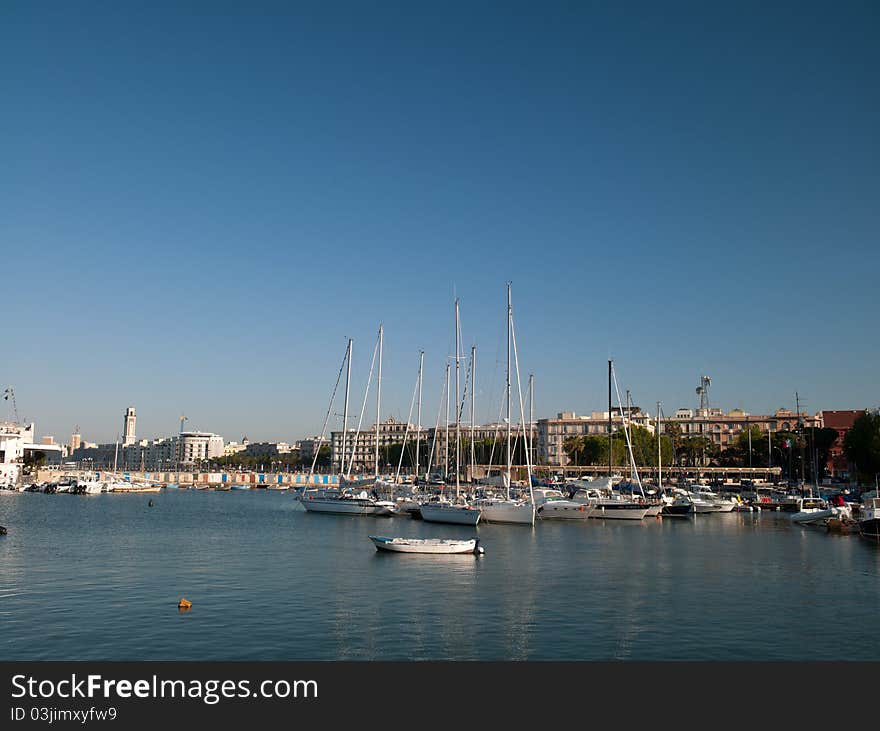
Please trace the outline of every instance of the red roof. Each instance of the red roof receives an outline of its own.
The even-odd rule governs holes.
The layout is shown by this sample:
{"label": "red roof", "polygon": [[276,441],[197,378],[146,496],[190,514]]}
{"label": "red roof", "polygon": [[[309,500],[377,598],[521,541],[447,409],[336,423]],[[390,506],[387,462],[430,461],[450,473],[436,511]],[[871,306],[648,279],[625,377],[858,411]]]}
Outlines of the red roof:
{"label": "red roof", "polygon": [[822,413],[823,422],[825,427],[841,430],[846,430],[850,429],[857,417],[866,412],[863,408],[858,410],[823,410]]}

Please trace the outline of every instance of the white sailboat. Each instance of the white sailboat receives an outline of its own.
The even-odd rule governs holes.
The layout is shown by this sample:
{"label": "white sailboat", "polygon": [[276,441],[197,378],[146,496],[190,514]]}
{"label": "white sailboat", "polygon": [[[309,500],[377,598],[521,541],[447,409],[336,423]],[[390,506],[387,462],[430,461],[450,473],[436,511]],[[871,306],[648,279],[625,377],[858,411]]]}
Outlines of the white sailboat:
{"label": "white sailboat", "polygon": [[[481,511],[473,507],[462,500],[460,488],[460,417],[459,398],[460,340],[459,301],[457,297],[454,304],[455,312],[455,339],[456,343],[455,368],[455,399],[456,415],[455,476],[456,490],[454,503],[442,496],[438,499],[421,502],[419,508],[422,519],[427,522],[467,525],[476,526],[481,518]],[[447,418],[447,436],[448,434],[448,416]]]}
{"label": "white sailboat", "polygon": [[[600,519],[641,520],[646,517],[652,507],[647,503],[624,499],[619,492],[613,492],[610,487],[616,477],[612,474],[613,452],[612,387],[613,369],[613,360],[608,360],[608,418],[609,452],[608,475],[603,483],[603,487],[597,486],[598,480],[591,481],[588,488],[579,488],[572,499],[579,502],[592,504],[594,508],[589,517]],[[623,425],[629,453],[634,466],[634,460],[625,419]],[[637,471],[633,470],[640,488],[642,484],[638,480]],[[618,392],[618,404],[622,403]],[[605,484],[609,485],[607,490],[603,488]]]}
{"label": "white sailboat", "polygon": [[[531,463],[529,444],[530,434],[524,419],[523,404],[515,337],[512,326],[511,284],[507,284],[507,357],[506,380],[507,463],[506,480],[506,494],[504,498],[489,497],[477,500],[473,503],[481,512],[482,520],[492,523],[501,523],[534,525],[536,513],[532,490]],[[528,500],[511,499],[510,486],[512,470],[512,422],[510,405],[511,391],[510,369],[511,365],[511,343],[513,343],[514,353],[516,360],[516,369],[524,449],[526,459],[530,496]]]}
{"label": "white sailboat", "polygon": [[[336,494],[330,494],[327,490],[310,489],[306,485],[301,496],[301,503],[306,512],[364,516],[383,516],[392,515],[388,505],[380,504],[364,490],[356,494],[352,489],[352,481],[344,479],[346,475],[340,474],[340,491]],[[340,471],[344,472],[348,429],[348,412],[350,388],[351,364],[353,341],[349,338],[345,356],[346,376],[342,437],[342,453],[340,461]],[[340,369],[320,438],[319,445],[323,439],[342,369]],[[318,454],[316,450],[309,476],[311,480]],[[380,325],[379,337],[381,343],[382,329]],[[375,479],[370,483],[375,486]]]}

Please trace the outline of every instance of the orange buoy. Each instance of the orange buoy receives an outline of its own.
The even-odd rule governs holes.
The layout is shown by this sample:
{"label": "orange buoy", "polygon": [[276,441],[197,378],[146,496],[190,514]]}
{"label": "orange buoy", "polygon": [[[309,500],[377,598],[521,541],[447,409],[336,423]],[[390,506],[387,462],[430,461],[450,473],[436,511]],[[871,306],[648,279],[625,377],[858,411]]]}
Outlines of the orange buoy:
{"label": "orange buoy", "polygon": [[193,603],[185,598],[181,598],[178,605],[178,609],[190,609]]}

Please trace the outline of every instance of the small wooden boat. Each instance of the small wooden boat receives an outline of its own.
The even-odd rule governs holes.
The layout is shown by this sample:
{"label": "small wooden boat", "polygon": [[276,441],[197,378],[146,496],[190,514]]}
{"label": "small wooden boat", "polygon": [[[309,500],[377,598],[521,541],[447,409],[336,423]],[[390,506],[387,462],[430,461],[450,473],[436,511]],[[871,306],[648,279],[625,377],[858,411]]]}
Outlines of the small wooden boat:
{"label": "small wooden boat", "polygon": [[470,553],[478,555],[484,554],[483,548],[479,546],[479,538],[463,540],[427,538],[427,539],[397,537],[393,538],[378,536],[368,536],[378,551],[383,551],[403,553],[432,554],[466,554]]}

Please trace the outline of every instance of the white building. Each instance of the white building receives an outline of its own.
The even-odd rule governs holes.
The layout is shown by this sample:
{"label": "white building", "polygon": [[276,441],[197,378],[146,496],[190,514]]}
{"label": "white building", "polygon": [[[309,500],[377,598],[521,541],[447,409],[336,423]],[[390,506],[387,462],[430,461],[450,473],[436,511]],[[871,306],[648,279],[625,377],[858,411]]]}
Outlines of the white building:
{"label": "white building", "polygon": [[33,440],[35,427],[33,423],[26,426],[11,422],[0,422],[0,485],[13,485],[19,477],[21,464],[25,453],[25,445],[33,444]]}
{"label": "white building", "polygon": [[222,437],[216,434],[200,432],[182,432],[180,436],[179,457],[181,465],[194,465],[201,461],[223,456],[224,450],[224,441]]}

